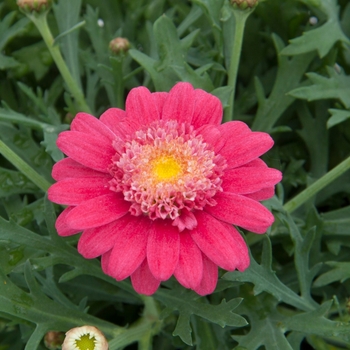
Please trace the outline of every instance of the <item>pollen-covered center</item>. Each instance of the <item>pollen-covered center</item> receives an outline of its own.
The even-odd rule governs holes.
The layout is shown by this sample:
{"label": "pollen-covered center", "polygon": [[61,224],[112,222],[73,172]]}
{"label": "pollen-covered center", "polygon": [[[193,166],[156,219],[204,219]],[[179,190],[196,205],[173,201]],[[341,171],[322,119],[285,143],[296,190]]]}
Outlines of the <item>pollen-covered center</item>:
{"label": "pollen-covered center", "polygon": [[180,124],[175,121],[161,121],[135,133],[131,140],[125,142],[122,154],[117,153],[110,168],[113,179],[110,183],[110,189],[117,192],[122,192],[125,200],[131,202],[130,211],[133,215],[147,215],[152,219],[163,218],[177,219],[185,211],[201,210],[206,205],[217,205],[213,197],[218,191],[222,191],[221,184],[221,177],[227,161],[221,156],[216,154],[208,144],[204,142],[203,138],[195,133],[192,127],[184,123]]}
{"label": "pollen-covered center", "polygon": [[83,350],[94,350],[95,348],[96,340],[94,336],[90,337],[90,334],[84,334],[77,340],[75,340],[75,343],[76,349]]}
{"label": "pollen-covered center", "polygon": [[176,180],[181,173],[182,173],[182,168],[180,162],[175,159],[174,157],[170,156],[160,156],[154,160],[152,165],[153,169],[153,174],[161,181],[165,180],[169,181]]}

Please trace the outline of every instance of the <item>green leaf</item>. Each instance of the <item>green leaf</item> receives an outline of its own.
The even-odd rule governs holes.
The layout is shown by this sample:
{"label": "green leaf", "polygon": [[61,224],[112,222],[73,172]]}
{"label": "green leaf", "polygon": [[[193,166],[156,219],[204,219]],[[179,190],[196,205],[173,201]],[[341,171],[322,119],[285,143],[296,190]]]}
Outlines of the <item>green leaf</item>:
{"label": "green leaf", "polygon": [[296,98],[305,99],[311,101],[322,99],[339,99],[343,103],[346,108],[350,108],[350,76],[348,76],[343,73],[338,73],[331,67],[327,67],[329,78],[320,75],[315,73],[308,73],[306,74],[312,84],[311,86],[300,87],[289,92],[288,95],[292,96]]}
{"label": "green leaf", "polygon": [[0,21],[0,51],[2,51],[8,42],[14,38],[16,36],[21,34],[25,32],[25,28],[29,22],[30,22],[28,18],[22,18],[14,24],[11,27],[11,24],[16,17],[16,12],[14,11],[9,13]]}
{"label": "green leaf", "polygon": [[59,161],[59,160],[63,159],[64,155],[63,154],[58,148],[56,143],[58,135],[61,132],[68,129],[69,127],[70,126],[64,124],[60,126],[50,126],[48,125],[43,128],[44,136],[44,141],[41,142],[42,145],[45,146],[45,150],[52,158],[55,162]]}
{"label": "green leaf", "polygon": [[263,131],[270,132],[275,124],[287,108],[291,105],[294,100],[287,93],[299,86],[301,80],[307,68],[314,57],[314,53],[309,53],[296,56],[290,59],[280,54],[284,46],[283,41],[275,34],[271,37],[273,38],[278,57],[278,67],[277,76],[271,93],[268,98],[264,98],[263,91],[259,84],[256,84],[259,101],[258,111],[252,126],[253,129]]}
{"label": "green leaf", "polygon": [[2,283],[0,283],[0,307],[2,314],[6,314],[10,318],[14,317],[15,319],[19,318],[37,325],[36,329],[31,336],[27,343],[26,350],[36,349],[46,332],[53,329],[60,331],[66,331],[75,326],[81,326],[81,324],[91,324],[103,329],[108,335],[114,335],[118,330],[117,326],[82,312],[78,310],[74,310],[52,300],[45,295],[34,278],[30,263],[27,262],[25,268],[25,278],[30,291],[28,294],[17,286],[0,269],[0,276]]}
{"label": "green leaf", "polygon": [[[316,179],[320,177],[326,173],[328,169],[328,151],[329,147],[328,140],[328,132],[326,126],[326,121],[328,117],[328,114],[323,104],[318,104],[316,107],[315,117],[312,114],[306,103],[301,103],[297,109],[300,121],[302,125],[302,129],[297,131],[298,133],[306,144],[308,150],[311,163],[309,171],[312,177]],[[323,142],[319,144],[319,140],[323,140]]]}
{"label": "green leaf", "polygon": [[6,56],[0,53],[0,70],[6,70],[12,68],[18,67],[20,64],[19,62],[12,57]]}
{"label": "green leaf", "polygon": [[272,257],[271,243],[267,235],[263,242],[263,246],[261,264],[259,265],[252,256],[250,257],[251,261],[250,266],[243,272],[239,272],[237,271],[225,273],[223,277],[225,279],[234,282],[249,282],[254,284],[254,295],[258,295],[264,291],[272,295],[278,300],[303,310],[308,310],[312,309],[312,304],[307,300],[299,296],[283,283],[280,281],[271,267]]}
{"label": "green leaf", "polygon": [[346,206],[346,207],[336,210],[328,212],[322,215],[323,221],[323,226],[325,233],[332,236],[337,235],[346,235],[344,236],[350,235],[349,229],[350,223],[350,206]]}
{"label": "green leaf", "polygon": [[327,22],[320,27],[306,32],[300,37],[291,40],[289,45],[281,51],[281,54],[286,55],[299,55],[316,50],[321,58],[327,55],[327,54],[337,41],[340,41],[347,44],[350,44],[350,40],[346,37],[341,28],[338,17],[339,11],[339,7],[336,0],[323,0],[320,4],[320,8],[327,17]]}
{"label": "green leaf", "polygon": [[36,80],[42,79],[48,72],[53,61],[51,56],[44,42],[39,42],[34,44],[25,46],[20,49],[15,51],[12,53],[13,57],[31,72],[33,72]]}
{"label": "green leaf", "polygon": [[243,299],[233,299],[227,302],[224,298],[219,305],[213,305],[199,302],[194,299],[199,297],[193,292],[186,290],[158,290],[154,297],[165,305],[166,305],[169,310],[176,310],[179,312],[179,316],[176,327],[173,333],[174,336],[177,335],[188,345],[192,345],[192,340],[190,322],[190,317],[194,314],[219,325],[222,327],[228,326],[241,327],[246,325],[247,323],[245,319],[239,315],[232,313],[232,312],[240,303]]}
{"label": "green leaf", "polygon": [[79,48],[78,41],[79,30],[80,26],[77,25],[79,18],[82,0],[76,0],[72,2],[71,0],[62,0],[53,6],[54,12],[60,32],[61,36],[59,40],[62,52],[68,67],[75,81],[81,90],[80,70],[79,57],[78,52]]}
{"label": "green leaf", "polygon": [[328,119],[327,124],[327,128],[329,129],[336,125],[341,123],[345,121],[350,118],[350,110],[328,109],[332,116]]}
{"label": "green leaf", "polygon": [[20,172],[7,169],[0,167],[0,198],[7,197],[14,194],[33,193],[37,193],[37,186],[30,180],[24,175]]}
{"label": "green leaf", "polygon": [[339,281],[342,283],[348,279],[350,278],[350,263],[348,262],[334,262],[330,261],[325,263],[328,266],[332,267],[332,269],[324,273],[318,277],[315,281],[313,285],[315,287],[321,287],[330,284],[334,282]]}
{"label": "green leaf", "polygon": [[247,348],[245,349],[254,350],[260,348],[260,346],[264,346],[266,350],[293,350],[286,338],[284,334],[286,331],[282,322],[284,318],[276,309],[277,301],[267,294],[263,294],[254,298],[245,294],[245,300],[239,308],[240,312],[248,316],[251,329],[246,335],[233,335],[232,337],[240,346],[234,349]]}

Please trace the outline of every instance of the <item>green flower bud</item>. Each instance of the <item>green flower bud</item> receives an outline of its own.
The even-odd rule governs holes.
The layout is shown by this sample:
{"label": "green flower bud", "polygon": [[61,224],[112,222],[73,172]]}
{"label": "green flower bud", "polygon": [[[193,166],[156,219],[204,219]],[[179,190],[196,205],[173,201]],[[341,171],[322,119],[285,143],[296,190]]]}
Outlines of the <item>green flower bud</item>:
{"label": "green flower bud", "polygon": [[40,13],[46,11],[51,5],[51,0],[17,0],[17,4],[22,11],[31,13],[32,12],[36,12]]}
{"label": "green flower bud", "polygon": [[251,8],[249,9],[256,7],[258,4],[258,0],[230,0],[231,3],[234,8],[238,8],[239,9],[244,10],[248,8]]}
{"label": "green flower bud", "polygon": [[114,39],[109,43],[109,48],[113,53],[117,54],[117,55],[126,53],[129,49],[130,48],[130,44],[128,40],[126,38],[118,37]]}

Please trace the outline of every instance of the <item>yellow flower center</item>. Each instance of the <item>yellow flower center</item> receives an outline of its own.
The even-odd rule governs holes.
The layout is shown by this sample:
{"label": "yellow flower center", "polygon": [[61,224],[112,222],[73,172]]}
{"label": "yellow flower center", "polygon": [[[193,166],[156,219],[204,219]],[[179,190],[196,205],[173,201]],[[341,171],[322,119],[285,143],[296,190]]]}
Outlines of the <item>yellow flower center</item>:
{"label": "yellow flower center", "polygon": [[174,179],[175,178],[182,173],[182,168],[178,161],[173,157],[171,156],[160,156],[154,160],[152,166],[153,174],[156,176],[159,181],[170,180]]}
{"label": "yellow flower center", "polygon": [[95,337],[93,335],[90,339],[90,334],[85,334],[81,336],[79,340],[75,340],[76,345],[77,349],[82,350],[94,350],[96,341]]}

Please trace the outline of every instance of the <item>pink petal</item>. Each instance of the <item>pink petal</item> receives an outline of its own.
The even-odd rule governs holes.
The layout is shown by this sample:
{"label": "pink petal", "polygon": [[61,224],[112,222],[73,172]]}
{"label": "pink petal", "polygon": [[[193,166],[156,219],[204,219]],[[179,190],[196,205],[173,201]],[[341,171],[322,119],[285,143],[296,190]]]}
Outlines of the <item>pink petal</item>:
{"label": "pink petal", "polygon": [[191,230],[197,226],[197,221],[195,215],[191,212],[185,209],[184,209],[179,217],[175,218],[172,223],[172,226],[176,226],[181,233],[184,229],[186,229]]}
{"label": "pink petal", "polygon": [[180,238],[178,228],[171,226],[171,221],[159,220],[155,220],[152,225],[148,238],[147,249],[147,258],[150,270],[156,279],[163,281],[169,279],[174,272],[178,262],[179,256]]}
{"label": "pink petal", "polygon": [[221,150],[225,143],[225,139],[222,137],[222,133],[220,131],[218,127],[211,125],[207,124],[200,127],[196,130],[198,134],[202,136],[204,141],[213,148],[213,149],[216,153],[220,150]]}
{"label": "pink petal", "polygon": [[108,274],[119,281],[124,279],[131,275],[140,265],[144,260],[146,256],[146,248],[148,236],[148,232],[150,228],[150,220],[145,217],[137,217],[129,215],[128,218],[129,222],[118,232],[118,238],[114,245],[109,259]]}
{"label": "pink petal", "polygon": [[100,120],[103,123],[110,129],[111,129],[116,136],[116,140],[121,140],[125,142],[126,136],[130,135],[135,131],[134,127],[131,127],[127,120],[126,116],[126,112],[120,109],[116,108],[110,108],[105,112],[101,115]]}
{"label": "pink petal", "polygon": [[119,235],[120,233],[128,223],[130,221],[131,215],[127,214],[122,217],[108,224],[94,228],[84,230],[79,240],[78,245],[78,250],[80,254],[84,256],[84,258],[89,259],[95,258],[102,255],[108,251],[112,249],[117,239],[119,239]]}
{"label": "pink petal", "polygon": [[80,230],[102,226],[120,218],[127,213],[131,203],[126,202],[120,194],[111,193],[106,195],[105,195],[88,200],[77,206],[68,214],[66,219],[69,226]]}
{"label": "pink petal", "polygon": [[253,160],[248,163],[244,164],[242,167],[246,168],[249,167],[258,167],[267,168],[267,164],[261,159],[259,158],[257,158]]}
{"label": "pink petal", "polygon": [[112,146],[112,144],[107,142],[103,139],[98,138],[92,135],[74,131],[66,131],[59,134],[57,141],[57,145],[59,149],[74,160],[87,167],[103,172],[108,173],[108,168],[112,162],[112,158],[116,153]]}
{"label": "pink petal", "polygon": [[267,133],[259,132],[253,132],[249,133],[237,134],[234,133],[227,138],[225,144],[221,150],[220,149],[220,154],[226,158],[228,166],[228,168],[238,167],[250,162],[255,159],[259,157],[270,149],[273,145],[273,139]]}
{"label": "pink petal", "polygon": [[195,292],[202,296],[204,296],[213,293],[216,287],[218,279],[218,267],[209,259],[203,254],[202,253],[203,267],[203,277],[199,285],[195,288],[194,289]]}
{"label": "pink petal", "polygon": [[198,224],[197,228],[191,231],[189,231],[192,237],[195,242],[205,255],[217,265],[226,270],[232,271],[242,264],[242,258],[244,261],[247,248],[243,239],[240,235],[234,237],[231,230],[231,226],[219,221],[211,215],[205,212],[196,213]]}
{"label": "pink petal", "polygon": [[176,268],[174,274],[176,278],[184,287],[194,289],[199,285],[202,279],[203,273],[203,269],[202,254],[200,250],[196,244],[191,237],[188,231],[186,231],[180,234],[180,249],[179,260]]}
{"label": "pink petal", "polygon": [[136,88],[132,89],[129,93],[126,100],[126,109],[127,119],[131,124],[135,125],[136,130],[141,126],[149,124],[160,119],[159,112],[155,102],[150,91],[146,88],[141,86]]}
{"label": "pink petal", "polygon": [[267,229],[274,221],[274,217],[268,209],[258,202],[245,196],[229,193],[218,193],[214,198],[217,202],[217,206],[211,207],[207,206],[205,209],[206,211],[220,220],[239,226],[256,233],[264,233]]}
{"label": "pink petal", "polygon": [[151,94],[153,95],[152,96],[154,101],[157,107],[159,114],[161,120],[162,118],[162,114],[164,103],[168,95],[168,93],[166,92],[155,92]]}
{"label": "pink petal", "polygon": [[240,167],[240,168],[227,169],[224,173],[222,186],[225,192],[231,192],[239,194],[244,194],[256,192],[264,188],[272,186],[276,184],[281,181],[282,177],[281,172],[275,169],[264,167]]}
{"label": "pink petal", "polygon": [[71,124],[71,130],[88,134],[100,139],[103,139],[105,142],[110,143],[117,137],[105,124],[103,124],[100,120],[89,114],[85,113],[78,113],[73,120]]}
{"label": "pink petal", "polygon": [[74,207],[69,207],[65,209],[64,209],[60,215],[57,218],[55,225],[58,235],[65,237],[66,236],[70,236],[76,234],[82,230],[80,230],[74,229],[69,226],[66,219],[67,215],[71,212]]}
{"label": "pink petal", "polygon": [[215,96],[204,91],[205,90],[197,89],[194,92],[195,104],[192,122],[192,125],[197,128],[205,124],[209,124],[218,125],[221,123],[223,111],[222,104],[220,100]]}
{"label": "pink petal", "polygon": [[107,179],[111,179],[111,175],[103,172],[100,172],[90,168],[88,168],[68,157],[61,160],[54,164],[52,171],[52,177],[57,181],[69,178],[87,178],[98,177]]}
{"label": "pink petal", "polygon": [[108,251],[101,256],[101,267],[103,271],[106,275],[110,275],[108,273],[109,260],[111,252],[111,250]]}
{"label": "pink petal", "polygon": [[141,265],[138,268],[131,276],[131,280],[133,287],[137,293],[147,295],[151,295],[155,293],[158,288],[160,284],[160,281],[156,279],[155,278],[151,272],[148,266],[147,259],[145,259]]}
{"label": "pink petal", "polygon": [[98,178],[71,178],[59,181],[51,186],[48,190],[48,196],[49,200],[55,203],[67,205],[79,205],[84,201],[112,192],[109,190],[108,181],[109,179],[102,178],[96,177]]}
{"label": "pink petal", "polygon": [[162,118],[164,120],[176,120],[180,123],[185,122],[191,123],[193,115],[194,109],[194,90],[192,85],[188,83],[178,83],[171,89],[165,101],[163,109]]}
{"label": "pink petal", "polygon": [[262,189],[259,191],[253,193],[247,194],[244,195],[244,196],[252,199],[257,201],[261,201],[269,199],[273,197],[275,193],[275,186],[273,186],[271,187]]}

